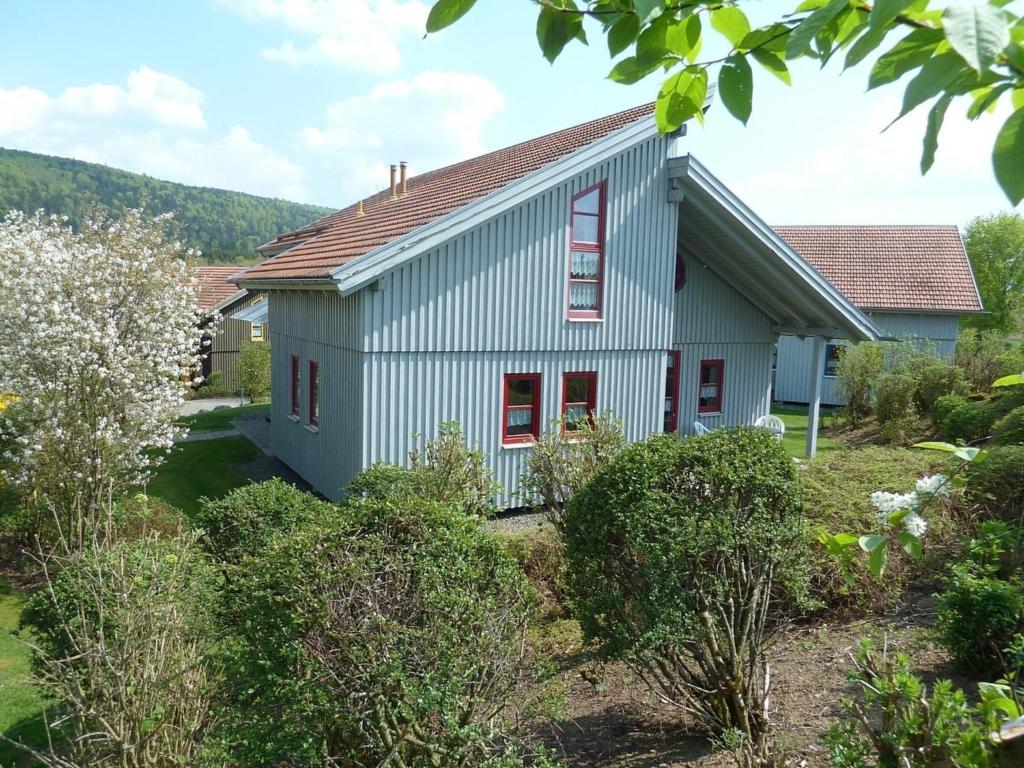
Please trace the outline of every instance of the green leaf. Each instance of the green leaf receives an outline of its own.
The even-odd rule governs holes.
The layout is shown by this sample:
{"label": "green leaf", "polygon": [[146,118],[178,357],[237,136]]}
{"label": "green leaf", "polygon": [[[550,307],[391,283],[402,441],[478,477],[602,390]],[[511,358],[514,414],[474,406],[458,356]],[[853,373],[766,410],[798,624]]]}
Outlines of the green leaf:
{"label": "green leaf", "polygon": [[640,33],[636,43],[636,58],[639,64],[644,67],[654,65],[660,62],[668,52],[667,36],[668,30],[667,17],[660,17]]}
{"label": "green leaf", "polygon": [[806,18],[793,30],[786,47],[786,58],[791,59],[796,58],[809,51],[810,44],[819,33],[839,14],[850,7],[850,0],[831,0],[828,4],[816,10]]}
{"label": "green leaf", "polygon": [[781,57],[774,53],[761,48],[751,49],[751,53],[761,66],[773,74],[788,85],[791,84],[791,77],[787,66]]}
{"label": "green leaf", "polygon": [[1005,122],[996,138],[993,150],[993,164],[997,180],[1014,207],[1024,199],[1024,129],[1024,108],[1018,108]]}
{"label": "green leaf", "polygon": [[701,49],[702,40],[701,35],[702,27],[699,15],[694,14],[670,25],[666,37],[666,45],[670,50],[683,56],[692,63],[698,56]]}
{"label": "green leaf", "polygon": [[768,27],[755,29],[743,38],[737,46],[738,50],[749,51],[755,49],[767,50],[780,54],[784,53],[787,41],[791,33],[790,27],[781,23],[776,23]]}
{"label": "green leaf", "polygon": [[718,93],[726,109],[738,120],[746,125],[750,117],[752,109],[752,99],[753,81],[751,68],[745,56],[737,54],[726,59],[719,72],[718,85]]}
{"label": "green leaf", "polygon": [[653,17],[661,13],[664,8],[664,0],[634,0],[633,5],[638,20],[641,25],[645,24]]}
{"label": "green leaf", "polygon": [[859,546],[866,552],[873,552],[880,547],[883,548],[889,537],[881,534],[872,534],[870,535],[864,535],[859,537],[858,542]]}
{"label": "green leaf", "polygon": [[659,92],[655,107],[655,117],[659,130],[666,133],[676,129],[684,122],[692,117],[702,118],[704,102],[707,94],[707,70],[702,68],[686,68],[672,75],[665,80]]}
{"label": "green leaf", "polygon": [[938,99],[929,112],[926,131],[923,143],[923,150],[920,167],[922,175],[927,173],[933,165],[938,144],[938,136],[947,110],[953,97],[947,94]]}
{"label": "green leaf", "polygon": [[610,57],[614,58],[636,41],[640,31],[639,21],[635,15],[627,14],[609,30],[607,39]]}
{"label": "green leaf", "polygon": [[641,66],[635,57],[628,57],[619,61],[613,68],[608,76],[612,81],[625,84],[632,84],[637,82],[653,72],[658,66],[658,62],[647,66]]}
{"label": "green leaf", "polygon": [[975,461],[983,451],[978,448],[966,446],[959,446],[954,453],[955,457],[967,462]]}
{"label": "green leaf", "polygon": [[711,26],[724,37],[733,47],[738,47],[751,30],[750,24],[745,13],[739,8],[735,6],[723,6],[710,12],[710,18]]}
{"label": "green leaf", "polygon": [[930,29],[918,29],[904,37],[889,51],[881,55],[872,68],[868,86],[869,90],[898,80],[906,73],[925,64],[932,56],[942,39],[942,31]]}
{"label": "green leaf", "polygon": [[[583,18],[582,14],[578,13],[557,10],[548,6],[544,6],[539,14],[537,24],[537,39],[543,54],[548,61],[553,63],[568,43],[573,39],[581,36]],[[573,3],[565,7],[575,7]]]}
{"label": "green leaf", "polygon": [[475,4],[476,0],[437,0],[431,9],[426,22],[426,31],[431,34],[449,26],[466,14]]}
{"label": "green leaf", "polygon": [[898,537],[904,550],[907,554],[918,560],[923,554],[921,540],[917,537],[908,532],[904,531],[899,533]]}
{"label": "green leaf", "polygon": [[844,64],[844,70],[852,67],[858,64],[871,53],[878,48],[891,30],[883,27],[884,28],[869,28],[851,47],[846,56]]}
{"label": "green leaf", "polygon": [[1009,26],[1002,11],[986,2],[973,2],[961,1],[949,4],[943,15],[943,19],[946,36],[953,48],[960,54],[970,67],[979,73],[991,67],[997,56],[1010,42]]}
{"label": "green leaf", "polygon": [[869,16],[869,24],[873,29],[878,30],[885,28],[908,8],[916,2],[916,0],[876,0]]}
{"label": "green leaf", "polygon": [[881,578],[885,569],[887,561],[887,548],[884,546],[880,546],[872,550],[869,559],[869,569],[876,578]]}
{"label": "green leaf", "polygon": [[996,86],[987,86],[977,89],[973,93],[974,99],[967,113],[968,118],[972,120],[977,118],[985,112],[993,112],[1000,96],[1007,90],[1012,87],[1012,84],[1004,82]]}
{"label": "green leaf", "polygon": [[1024,88],[1016,88],[1011,95],[1011,104],[1016,109],[1024,108]]}
{"label": "green leaf", "polygon": [[962,72],[962,62],[959,56],[952,52],[945,52],[929,59],[921,68],[917,75],[909,82],[905,91],[901,111],[897,119],[901,118],[921,104],[942,92],[957,79]]}
{"label": "green leaf", "polygon": [[1024,373],[1020,374],[1013,374],[999,378],[993,384],[994,387],[1006,387],[1020,385],[1024,384]]}
{"label": "green leaf", "polygon": [[928,441],[914,444],[912,447],[921,449],[941,451],[943,452],[954,453],[958,450],[957,446],[951,443],[943,442]]}

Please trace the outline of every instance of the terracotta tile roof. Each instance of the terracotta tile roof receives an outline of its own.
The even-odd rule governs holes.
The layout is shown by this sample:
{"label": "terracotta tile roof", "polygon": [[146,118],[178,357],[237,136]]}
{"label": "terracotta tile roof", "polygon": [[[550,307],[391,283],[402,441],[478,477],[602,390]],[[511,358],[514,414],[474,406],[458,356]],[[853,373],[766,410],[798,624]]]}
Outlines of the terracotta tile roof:
{"label": "terracotta tile roof", "polygon": [[861,309],[970,313],[983,310],[957,226],[779,226],[774,228],[781,237]]}
{"label": "terracotta tile roof", "polygon": [[237,286],[227,280],[244,268],[237,266],[199,266],[197,270],[200,283],[199,298],[200,308],[205,311],[233,295],[240,290]]}
{"label": "terracotta tile roof", "polygon": [[653,105],[644,105],[585,123],[417,176],[409,177],[407,196],[390,199],[390,188],[386,188],[363,201],[363,216],[358,216],[357,203],[322,219],[305,228],[281,236],[263,247],[269,250],[295,243],[301,243],[245,272],[244,279],[313,279],[327,277],[332,269],[367,253],[577,150],[651,113]]}

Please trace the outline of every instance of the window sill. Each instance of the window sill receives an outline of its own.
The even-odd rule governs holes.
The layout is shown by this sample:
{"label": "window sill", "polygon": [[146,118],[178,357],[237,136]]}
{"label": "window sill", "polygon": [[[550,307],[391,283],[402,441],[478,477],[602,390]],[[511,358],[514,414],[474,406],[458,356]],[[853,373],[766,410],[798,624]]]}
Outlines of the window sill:
{"label": "window sill", "polygon": [[288,414],[287,417],[290,420],[295,423],[298,423],[300,420],[299,416],[298,416],[294,414]]}
{"label": "window sill", "polygon": [[570,316],[566,318],[568,322],[579,323],[603,323],[605,318],[601,317],[574,317]]}
{"label": "window sill", "polygon": [[721,410],[717,411],[699,412],[698,414],[698,418],[724,416],[724,411]]}
{"label": "window sill", "polygon": [[313,434],[318,434],[320,430],[319,430],[318,426],[310,425],[306,424],[304,428],[308,431]]}
{"label": "window sill", "polygon": [[502,450],[514,450],[532,448],[536,444],[536,440],[528,440],[530,441],[510,442],[503,442],[501,446]]}

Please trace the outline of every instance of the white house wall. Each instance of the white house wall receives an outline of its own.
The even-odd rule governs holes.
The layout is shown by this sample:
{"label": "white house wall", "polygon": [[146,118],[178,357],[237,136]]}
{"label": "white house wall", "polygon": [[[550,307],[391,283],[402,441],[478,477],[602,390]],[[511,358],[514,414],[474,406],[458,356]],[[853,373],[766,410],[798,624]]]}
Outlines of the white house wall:
{"label": "white house wall", "polygon": [[[771,361],[776,337],[771,331],[771,319],[715,274],[711,268],[692,255],[687,260],[687,279],[683,288],[675,294],[675,311],[672,348],[681,350],[679,432],[693,434],[695,420],[710,428],[727,425],[749,424],[770,410],[770,381]],[[724,359],[724,396],[722,414],[702,415],[696,412],[700,361],[712,359]]]}
{"label": "white house wall", "polygon": [[[954,355],[959,326],[958,317],[954,315],[916,314],[868,312],[869,317],[884,337],[925,339],[936,352],[947,359]],[[801,403],[807,402],[809,398],[811,369],[813,357],[813,343],[811,339],[802,339],[792,336],[780,336],[779,341],[773,398],[778,401]],[[822,403],[828,405],[843,405],[844,401],[838,391],[837,379],[825,376],[822,370]]]}

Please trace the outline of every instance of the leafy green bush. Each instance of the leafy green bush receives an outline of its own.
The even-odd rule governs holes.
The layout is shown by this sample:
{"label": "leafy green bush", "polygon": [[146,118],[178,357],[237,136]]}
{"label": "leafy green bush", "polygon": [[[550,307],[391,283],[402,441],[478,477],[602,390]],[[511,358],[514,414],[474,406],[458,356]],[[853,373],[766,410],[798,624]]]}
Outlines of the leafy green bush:
{"label": "leafy green bush", "polygon": [[958,405],[946,415],[940,425],[945,439],[952,442],[972,442],[980,440],[988,436],[997,417],[996,413],[988,401],[979,401],[969,400]]}
{"label": "leafy green bush", "polygon": [[841,397],[845,400],[844,414],[855,425],[871,414],[875,387],[885,367],[885,351],[881,344],[874,342],[864,342],[854,345],[844,346],[841,351],[836,372],[838,389]]}
{"label": "leafy green bush", "polygon": [[[938,473],[950,474],[951,463],[947,455],[936,452],[877,446],[821,454],[805,465],[800,474],[809,534],[814,540],[822,532],[873,530],[877,525],[877,513],[869,498],[875,490],[898,492],[905,490],[909,478]],[[922,559],[912,559],[901,552],[890,557],[884,579],[875,579],[866,568],[851,570],[848,582],[833,557],[814,557],[810,562],[809,587],[811,598],[835,615],[857,615],[890,610],[899,605],[911,584],[930,579],[937,568],[942,568],[949,548],[964,538],[964,528],[954,502],[941,502],[929,511],[928,546]]]}
{"label": "leafy green bush", "polygon": [[526,672],[525,634],[535,601],[526,578],[502,542],[482,530],[477,519],[452,507],[414,497],[354,500],[271,541],[242,562],[228,588],[228,597],[245,620],[238,623],[229,667],[234,697],[226,714],[223,736],[228,764],[254,766],[386,765],[507,766],[521,764],[512,745],[491,727]]}
{"label": "leafy green bush", "polygon": [[879,379],[875,395],[875,410],[883,438],[889,443],[898,444],[905,444],[917,422],[916,415],[915,395],[918,383],[912,377],[902,374],[890,373],[884,375]]}
{"label": "leafy green bush", "polygon": [[447,422],[441,425],[437,437],[413,448],[409,454],[409,469],[379,462],[358,474],[345,489],[346,494],[359,498],[404,500],[412,495],[426,500],[454,504],[466,514],[484,517],[493,515],[495,498],[501,489],[487,463],[486,456],[479,446],[467,446],[460,425],[456,422]]}
{"label": "leafy green bush", "polygon": [[845,702],[847,720],[831,727],[823,739],[832,768],[938,768],[943,765],[961,768],[989,768],[992,764],[987,739],[988,729],[986,721],[968,702],[963,692],[946,680],[936,681],[930,693],[919,677],[911,674],[908,656],[900,653],[891,658],[885,650],[880,656],[869,641],[863,641],[855,657],[855,670],[849,677],[860,693],[858,701]]}
{"label": "leafy green bush", "polygon": [[328,516],[335,510],[334,506],[279,479],[239,487],[219,500],[203,499],[195,524],[205,532],[203,543],[214,558],[223,563],[237,564],[245,557],[262,551],[274,536],[286,534],[304,522],[322,516]]}
{"label": "leafy green bush", "polygon": [[992,435],[992,443],[999,445],[1024,444],[1024,405],[1011,411],[994,424]]}
{"label": "leafy green bush", "polygon": [[973,390],[982,392],[989,390],[993,382],[1002,375],[1013,372],[1004,370],[1006,347],[1005,336],[997,331],[988,331],[980,332],[974,329],[966,329],[961,332],[958,339],[953,363],[964,370],[965,375]]}
{"label": "leafy green bush", "polygon": [[940,642],[958,664],[984,677],[999,673],[1001,666],[1000,657],[1015,635],[1024,628],[1024,584],[1018,579],[1004,580],[984,575],[973,564],[967,563],[954,567],[947,584],[938,596],[937,611],[937,629]]}
{"label": "leafy green bush", "polygon": [[969,500],[979,504],[992,514],[1005,520],[1019,524],[1024,513],[1024,446],[997,446],[990,449],[985,461],[972,463],[968,469],[966,492]]}
{"label": "leafy green bush", "polygon": [[936,360],[925,365],[916,370],[914,375],[915,383],[915,391],[914,395],[917,408],[921,414],[933,414],[936,401],[940,398],[959,395],[963,396],[969,394],[970,388],[962,369],[956,366],[941,360]]}
{"label": "leafy green bush", "polygon": [[45,753],[47,765],[94,766],[120,765],[147,768],[195,764],[209,723],[217,676],[211,661],[216,642],[211,609],[216,578],[191,535],[171,538],[152,533],[136,539],[88,544],[73,554],[56,554],[47,562],[46,587],[37,591],[22,614],[23,625],[32,629],[36,650],[33,660],[35,676],[49,698],[58,703],[62,714],[52,731],[56,740]]}
{"label": "leafy green bush", "polygon": [[957,394],[939,396],[933,404],[931,414],[933,423],[937,426],[941,427],[942,423],[948,418],[950,414],[962,405],[968,402],[967,397]]}
{"label": "leafy green bush", "polygon": [[706,436],[682,440],[672,435],[659,435],[624,449],[567,504],[564,521],[567,592],[585,638],[598,642],[603,657],[625,660],[652,686],[719,736],[734,729],[755,745],[763,745],[766,724],[763,718],[765,636],[781,617],[769,606],[776,588],[791,588],[797,596],[803,580],[803,523],[800,493],[793,461],[773,436],[761,429],[719,429]]}
{"label": "leafy green bush", "polygon": [[269,340],[260,342],[243,342],[240,349],[237,360],[237,370],[242,391],[253,403],[262,400],[270,396],[271,388],[271,346]]}

